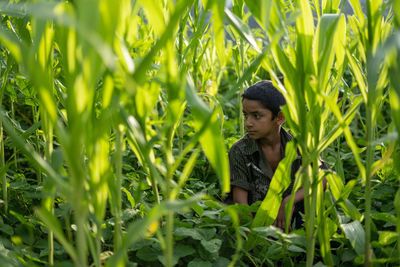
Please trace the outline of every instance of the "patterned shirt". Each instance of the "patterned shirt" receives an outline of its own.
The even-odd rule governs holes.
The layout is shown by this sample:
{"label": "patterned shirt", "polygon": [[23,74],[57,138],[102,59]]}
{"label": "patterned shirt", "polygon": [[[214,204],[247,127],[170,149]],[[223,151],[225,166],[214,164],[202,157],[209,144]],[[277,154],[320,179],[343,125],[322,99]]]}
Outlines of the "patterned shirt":
{"label": "patterned shirt", "polygon": [[[232,146],[229,152],[230,178],[231,188],[236,186],[248,191],[248,201],[249,205],[257,201],[263,201],[266,195],[274,173],[267,160],[263,152],[260,144],[256,141],[252,139],[247,134]],[[291,193],[295,178],[295,174],[301,165],[301,158],[299,155],[291,165],[291,184],[283,194],[283,198],[291,194]],[[282,158],[285,154],[285,149],[286,145],[293,137],[281,127],[280,136],[281,134],[281,152]]]}

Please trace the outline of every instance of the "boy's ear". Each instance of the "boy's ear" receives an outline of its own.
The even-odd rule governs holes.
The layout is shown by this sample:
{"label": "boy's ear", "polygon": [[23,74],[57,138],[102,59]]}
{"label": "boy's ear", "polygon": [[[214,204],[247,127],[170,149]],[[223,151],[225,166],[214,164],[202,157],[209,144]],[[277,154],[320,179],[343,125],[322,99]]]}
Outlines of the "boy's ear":
{"label": "boy's ear", "polygon": [[279,125],[282,125],[285,121],[285,117],[282,111],[279,111],[277,115],[277,121]]}

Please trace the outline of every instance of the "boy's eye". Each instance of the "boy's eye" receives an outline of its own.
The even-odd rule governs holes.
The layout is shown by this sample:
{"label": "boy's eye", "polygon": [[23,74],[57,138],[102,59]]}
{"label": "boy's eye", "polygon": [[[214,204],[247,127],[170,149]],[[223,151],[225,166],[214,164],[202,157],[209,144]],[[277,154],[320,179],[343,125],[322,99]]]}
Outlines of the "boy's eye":
{"label": "boy's eye", "polygon": [[257,113],[254,115],[256,119],[260,119],[261,117],[261,115]]}
{"label": "boy's eye", "polygon": [[243,116],[246,118],[249,116],[245,113],[243,113]]}

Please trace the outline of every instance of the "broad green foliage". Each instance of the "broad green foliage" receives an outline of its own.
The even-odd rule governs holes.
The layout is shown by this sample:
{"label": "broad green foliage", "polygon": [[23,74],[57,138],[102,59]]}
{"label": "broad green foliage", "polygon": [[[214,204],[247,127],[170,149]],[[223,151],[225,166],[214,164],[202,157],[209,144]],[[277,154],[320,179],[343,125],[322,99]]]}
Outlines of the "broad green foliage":
{"label": "broad green foliage", "polygon": [[[138,1],[80,0],[76,1],[1,1],[0,6],[0,170],[2,189],[0,224],[0,261],[8,266],[72,264],[76,266],[174,265],[185,266],[269,266],[383,264],[400,264],[400,225],[399,152],[400,106],[400,10],[399,1],[377,1],[303,0],[289,1],[235,0],[230,4],[216,0],[142,0]],[[271,79],[288,101],[283,111],[294,139],[286,149],[287,154],[277,168],[265,200],[250,206],[224,204],[220,202],[230,190],[227,150],[244,132],[240,95],[248,85],[261,79]],[[292,194],[301,187],[305,192],[304,228],[289,233],[289,220],[285,232],[272,226],[278,212],[284,190],[289,186],[290,166],[298,152],[302,157],[302,166],[297,174]],[[330,164],[330,169],[322,171],[319,166],[321,157]],[[293,203],[293,197],[286,208],[288,215]]]}

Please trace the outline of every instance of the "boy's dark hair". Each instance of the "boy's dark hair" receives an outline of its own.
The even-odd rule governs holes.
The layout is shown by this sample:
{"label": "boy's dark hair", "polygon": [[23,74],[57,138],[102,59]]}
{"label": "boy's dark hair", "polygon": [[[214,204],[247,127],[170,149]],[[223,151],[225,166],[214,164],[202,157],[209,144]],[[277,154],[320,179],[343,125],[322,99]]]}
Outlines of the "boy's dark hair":
{"label": "boy's dark hair", "polygon": [[271,111],[273,116],[272,118],[275,118],[280,110],[280,107],[286,104],[286,100],[279,90],[274,87],[271,81],[265,80],[257,82],[249,87],[242,95],[242,99],[256,100],[260,101],[263,106]]}

